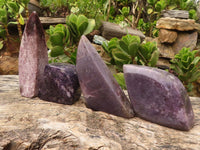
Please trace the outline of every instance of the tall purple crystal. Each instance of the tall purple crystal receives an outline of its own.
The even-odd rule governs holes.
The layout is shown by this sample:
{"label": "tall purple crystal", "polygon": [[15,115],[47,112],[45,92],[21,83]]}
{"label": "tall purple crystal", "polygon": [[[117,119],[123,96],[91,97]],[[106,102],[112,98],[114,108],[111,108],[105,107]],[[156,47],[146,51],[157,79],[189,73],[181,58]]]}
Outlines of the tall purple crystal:
{"label": "tall purple crystal", "polygon": [[107,112],[108,113],[127,118],[130,118],[134,116],[134,115],[130,102],[127,98],[107,67],[101,58],[98,54],[96,50],[85,36],[82,36],[80,41],[79,43],[77,55],[77,63],[76,68],[79,80],[80,86],[86,101],[86,106],[94,110]]}
{"label": "tall purple crystal", "polygon": [[44,83],[40,88],[38,97],[44,100],[64,104],[72,104],[76,102],[80,98],[81,94],[78,78],[76,71],[75,65],[68,64],[62,63],[57,63],[53,64],[50,64],[46,65],[44,72]]}
{"label": "tall purple crystal", "polygon": [[185,89],[183,85],[178,78],[171,74],[165,71],[158,69],[145,66],[129,65],[124,65],[123,68],[124,74],[129,96],[135,112],[138,116],[142,118],[161,125],[176,129],[183,130],[187,130],[191,129],[194,123],[194,116],[193,111],[190,100]]}
{"label": "tall purple crystal", "polygon": [[25,28],[21,42],[19,56],[19,76],[20,92],[22,96],[29,97],[34,97],[38,95],[38,92],[39,86],[43,84],[43,78],[44,68],[47,63],[48,65],[48,58],[47,49],[45,41],[45,37],[42,25],[41,24],[38,15],[34,11],[30,16],[25,27]]}

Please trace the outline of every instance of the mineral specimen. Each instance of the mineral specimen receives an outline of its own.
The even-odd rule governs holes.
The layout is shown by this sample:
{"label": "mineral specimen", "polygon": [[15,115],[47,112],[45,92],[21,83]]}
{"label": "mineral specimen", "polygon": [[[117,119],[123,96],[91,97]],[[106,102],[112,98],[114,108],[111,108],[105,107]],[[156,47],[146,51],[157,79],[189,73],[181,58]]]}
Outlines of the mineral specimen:
{"label": "mineral specimen", "polygon": [[25,28],[21,42],[19,56],[19,76],[20,92],[22,96],[28,97],[32,98],[38,95],[38,92],[39,86],[43,84],[43,74],[45,65],[48,64],[48,60],[47,49],[45,41],[45,37],[42,25],[41,24],[38,15],[34,11],[30,16],[25,27]]}
{"label": "mineral specimen", "polygon": [[74,65],[61,63],[54,63],[56,64],[52,64],[46,65],[44,72],[44,83],[40,88],[38,97],[41,99],[53,102],[64,104],[70,104],[70,105],[74,103],[78,100],[79,100],[81,93],[78,78],[75,67]]}
{"label": "mineral specimen", "polygon": [[102,111],[115,115],[127,118],[130,118],[134,116],[134,115],[130,102],[127,98],[107,67],[101,58],[98,54],[96,50],[85,36],[82,36],[80,41],[79,43],[77,55],[77,63],[76,68],[79,80],[80,86],[86,101],[86,105],[87,107],[97,111]]}
{"label": "mineral specimen", "polygon": [[178,78],[171,74],[163,70],[148,67],[144,66],[130,65],[124,65],[123,68],[124,73],[127,87],[129,96],[135,112],[137,116],[152,122],[165,126],[176,129],[183,130],[187,130],[191,129],[194,123],[194,116],[193,111],[190,100],[185,89],[183,85]]}

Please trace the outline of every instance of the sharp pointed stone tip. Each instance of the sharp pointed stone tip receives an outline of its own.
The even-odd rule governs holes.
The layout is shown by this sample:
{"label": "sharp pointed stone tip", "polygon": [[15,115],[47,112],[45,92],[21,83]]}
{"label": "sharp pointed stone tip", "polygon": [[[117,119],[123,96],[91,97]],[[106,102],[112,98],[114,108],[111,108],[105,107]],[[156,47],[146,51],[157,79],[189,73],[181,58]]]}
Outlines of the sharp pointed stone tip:
{"label": "sharp pointed stone tip", "polygon": [[[35,33],[37,29],[38,35],[39,33],[42,37],[44,32],[43,29],[43,27],[40,21],[39,16],[38,16],[36,11],[34,11],[34,13],[33,11],[31,15],[30,15],[28,20],[26,24],[26,28],[25,31],[26,31],[28,35]],[[36,28],[33,27],[37,26],[36,27]]]}
{"label": "sharp pointed stone tip", "polygon": [[88,40],[86,36],[84,35],[82,35],[80,40]]}

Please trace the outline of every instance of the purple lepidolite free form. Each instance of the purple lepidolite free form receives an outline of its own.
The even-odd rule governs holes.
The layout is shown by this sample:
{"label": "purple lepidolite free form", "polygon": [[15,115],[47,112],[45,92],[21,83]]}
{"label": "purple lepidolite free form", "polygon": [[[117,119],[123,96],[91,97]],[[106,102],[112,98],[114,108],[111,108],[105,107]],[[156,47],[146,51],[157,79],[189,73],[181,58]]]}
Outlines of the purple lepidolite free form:
{"label": "purple lepidolite free form", "polygon": [[75,65],[68,64],[62,63],[56,63],[54,64],[50,64],[46,65],[44,72],[44,83],[40,88],[38,97],[44,100],[64,104],[70,104],[68,105],[75,103],[80,98],[81,94],[78,78],[76,71]]}
{"label": "purple lepidolite free form", "polygon": [[129,65],[124,65],[123,68],[124,74],[129,96],[135,112],[137,116],[152,122],[165,126],[176,129],[183,130],[187,130],[191,129],[194,123],[194,116],[193,111],[190,100],[185,89],[183,85],[178,78],[171,74],[163,70],[158,69],[145,66]]}
{"label": "purple lepidolite free form", "polygon": [[30,16],[25,27],[25,28],[21,42],[19,56],[19,78],[20,92],[22,96],[29,97],[34,97],[38,95],[38,91],[39,87],[43,84],[43,76],[45,65],[48,64],[48,58],[47,49],[45,41],[45,37],[42,25],[36,12],[33,12]]}
{"label": "purple lepidolite free form", "polygon": [[83,95],[85,98],[87,107],[93,109],[93,110],[102,111],[115,115],[127,118],[130,118],[134,116],[134,115],[130,102],[127,98],[122,90],[101,58],[98,54],[96,50],[85,36],[82,36],[79,43],[78,48],[77,57],[76,68],[81,88]]}

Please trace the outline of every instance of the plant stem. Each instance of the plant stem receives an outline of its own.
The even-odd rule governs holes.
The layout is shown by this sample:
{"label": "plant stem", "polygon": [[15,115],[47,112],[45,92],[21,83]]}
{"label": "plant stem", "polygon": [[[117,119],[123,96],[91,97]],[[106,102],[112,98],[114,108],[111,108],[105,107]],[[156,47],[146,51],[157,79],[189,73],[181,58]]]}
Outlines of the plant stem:
{"label": "plant stem", "polygon": [[10,39],[10,35],[8,31],[8,27],[9,26],[5,25],[4,26],[6,33],[6,37],[7,37],[5,41],[6,43],[6,47],[7,51],[9,51],[8,48],[8,44]]}
{"label": "plant stem", "polygon": [[29,16],[28,6],[25,7],[25,11],[26,13],[25,12],[27,20],[28,22]]}
{"label": "plant stem", "polygon": [[21,41],[22,36],[22,32],[21,25],[19,21],[19,15],[17,15],[17,24],[18,32],[20,40]]}
{"label": "plant stem", "polygon": [[142,10],[142,4],[139,5],[139,10],[135,23],[135,27],[139,26],[138,25],[139,20],[141,16]]}
{"label": "plant stem", "polygon": [[135,14],[137,13],[135,13],[138,6],[138,0],[135,5],[135,3],[133,3],[132,10],[133,15],[132,18],[132,28],[136,28],[135,23],[135,18],[136,20]]}
{"label": "plant stem", "polygon": [[108,21],[110,12],[111,4],[111,0],[109,0],[109,4],[107,12],[107,16],[106,21]]}
{"label": "plant stem", "polygon": [[138,51],[138,53],[142,58],[146,66],[147,62],[148,63],[144,56],[139,52],[141,51]]}

